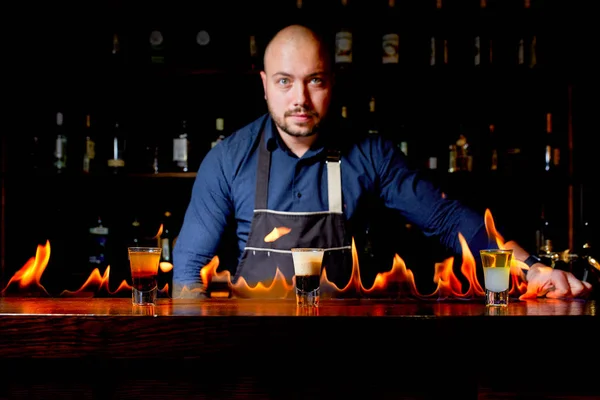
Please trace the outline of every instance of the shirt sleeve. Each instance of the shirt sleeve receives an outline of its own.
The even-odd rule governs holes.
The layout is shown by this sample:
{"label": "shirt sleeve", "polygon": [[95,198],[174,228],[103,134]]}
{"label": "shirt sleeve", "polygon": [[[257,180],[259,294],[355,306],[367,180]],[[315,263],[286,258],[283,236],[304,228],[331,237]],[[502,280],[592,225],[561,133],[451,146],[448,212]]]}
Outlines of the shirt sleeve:
{"label": "shirt sleeve", "polygon": [[210,262],[217,252],[220,241],[226,227],[229,216],[232,215],[232,205],[230,193],[230,185],[223,167],[226,159],[226,147],[221,144],[208,151],[200,166],[192,190],[190,202],[186,211],[180,232],[174,247],[173,256],[174,267],[173,272],[173,281],[174,293],[179,291],[184,285],[191,289],[202,283],[200,273],[203,266]]}
{"label": "shirt sleeve", "polygon": [[479,247],[483,246],[487,237],[483,215],[456,200],[447,198],[438,186],[429,180],[417,169],[410,166],[405,155],[391,143],[381,141],[378,146],[381,153],[375,166],[379,178],[380,192],[385,205],[401,212],[406,219],[418,227],[426,237],[436,237],[443,246],[457,254],[462,254],[462,248],[458,234],[461,233],[472,251],[478,251]]}

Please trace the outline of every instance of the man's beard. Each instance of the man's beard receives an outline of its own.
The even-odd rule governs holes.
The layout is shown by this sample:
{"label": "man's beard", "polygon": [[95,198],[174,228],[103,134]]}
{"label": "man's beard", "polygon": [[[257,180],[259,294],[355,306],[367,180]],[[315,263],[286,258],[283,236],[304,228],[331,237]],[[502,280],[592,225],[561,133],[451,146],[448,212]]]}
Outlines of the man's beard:
{"label": "man's beard", "polygon": [[307,131],[303,131],[296,129],[292,126],[286,123],[286,118],[293,114],[300,113],[304,113],[309,115],[313,117],[319,117],[317,112],[308,110],[300,108],[285,112],[283,118],[279,118],[273,111],[269,105],[269,111],[272,118],[276,125],[283,131],[289,135],[293,137],[309,137],[316,134],[319,129],[319,123],[316,123],[311,129]]}

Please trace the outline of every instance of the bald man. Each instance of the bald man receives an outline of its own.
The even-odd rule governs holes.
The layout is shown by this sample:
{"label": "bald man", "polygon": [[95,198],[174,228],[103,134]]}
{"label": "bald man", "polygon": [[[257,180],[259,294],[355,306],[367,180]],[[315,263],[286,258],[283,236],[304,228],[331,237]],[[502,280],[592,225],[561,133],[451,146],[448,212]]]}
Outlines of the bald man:
{"label": "bald man", "polygon": [[[455,200],[443,196],[441,190],[408,166],[405,156],[393,143],[375,135],[354,141],[348,139],[348,132],[341,132],[326,123],[332,94],[332,73],[329,55],[318,35],[305,27],[292,25],[275,34],[265,51],[264,66],[261,76],[269,112],[227,137],[207,154],[198,171],[191,198],[174,251],[173,293],[176,298],[183,288],[194,289],[202,284],[199,270],[218,254],[221,268],[231,271],[234,283],[242,278],[251,286],[261,283],[269,286],[279,269],[290,285],[294,274],[291,249],[295,247],[316,247],[325,249],[323,264],[328,279],[339,287],[344,287],[350,279],[352,268],[352,239],[365,229],[365,222],[370,216],[366,199],[376,198],[385,206],[398,212],[427,236],[437,238],[443,246],[458,255],[462,252],[459,233],[464,237],[472,253],[479,254],[479,249],[490,247],[483,216]],[[567,297],[586,296],[592,286],[588,283],[579,281],[571,274],[546,267],[514,242],[507,241],[506,245],[515,248],[515,257],[529,267],[530,296]]]}
{"label": "bald man", "polygon": [[311,31],[301,26],[293,25],[282,30],[274,37],[265,50],[264,64],[265,70],[261,72],[261,76],[269,111],[282,140],[294,154],[300,157],[306,152],[315,141],[320,122],[327,113],[331,98],[331,77],[327,54],[318,37]]}

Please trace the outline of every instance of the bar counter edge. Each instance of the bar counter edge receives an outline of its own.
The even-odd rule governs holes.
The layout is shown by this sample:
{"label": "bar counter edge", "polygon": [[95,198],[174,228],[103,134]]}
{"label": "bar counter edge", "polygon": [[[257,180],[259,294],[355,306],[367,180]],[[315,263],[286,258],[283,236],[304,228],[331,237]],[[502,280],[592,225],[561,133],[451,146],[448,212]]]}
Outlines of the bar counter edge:
{"label": "bar counter edge", "polygon": [[[134,307],[128,298],[58,299],[0,297],[0,357],[9,371],[0,382],[0,399],[17,398],[24,393],[29,398],[57,396],[136,398],[148,392],[161,398],[225,398],[255,396],[262,398],[334,398],[359,395],[382,398],[434,398],[452,393],[466,399],[499,398],[526,398],[550,394],[564,398],[590,399],[600,395],[600,389],[583,366],[600,358],[598,339],[600,325],[595,301],[541,299],[530,302],[516,302],[504,310],[490,310],[477,301],[438,302],[373,300],[325,300],[317,312],[298,309],[292,300],[241,300],[161,299],[156,307]],[[303,387],[296,387],[299,374],[308,374],[312,379],[302,378]]]}

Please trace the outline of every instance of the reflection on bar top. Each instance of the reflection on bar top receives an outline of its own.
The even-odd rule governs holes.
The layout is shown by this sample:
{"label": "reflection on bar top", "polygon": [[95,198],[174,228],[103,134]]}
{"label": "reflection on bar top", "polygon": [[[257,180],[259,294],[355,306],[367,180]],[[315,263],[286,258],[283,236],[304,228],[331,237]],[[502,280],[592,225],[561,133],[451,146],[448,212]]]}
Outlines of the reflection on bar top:
{"label": "reflection on bar top", "polygon": [[[2,297],[0,301],[0,318],[8,316],[95,316],[100,317],[129,316],[135,317],[142,316],[220,317],[225,316],[275,316],[290,317],[298,315],[294,299],[274,300],[236,299],[158,299],[158,305],[149,309],[141,310],[131,304],[131,298],[84,298],[64,299],[60,298]],[[334,299],[321,301],[318,317],[399,317],[428,319],[433,318],[488,317],[492,318],[496,316],[489,312],[481,300],[459,301],[404,301],[380,299]],[[504,317],[574,316],[587,317],[597,317],[597,309],[595,300],[564,300],[543,298],[535,300],[525,301],[514,300],[507,309],[498,315]]]}

